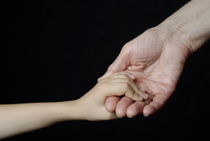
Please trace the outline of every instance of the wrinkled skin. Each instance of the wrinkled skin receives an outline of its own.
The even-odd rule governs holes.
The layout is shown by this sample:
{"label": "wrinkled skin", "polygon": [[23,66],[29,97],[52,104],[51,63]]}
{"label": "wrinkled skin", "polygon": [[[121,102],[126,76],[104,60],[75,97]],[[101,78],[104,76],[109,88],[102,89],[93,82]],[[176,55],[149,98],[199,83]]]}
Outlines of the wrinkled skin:
{"label": "wrinkled skin", "polygon": [[118,117],[133,117],[139,114],[143,113],[144,116],[148,116],[154,113],[161,108],[172,94],[175,89],[177,82],[182,71],[185,63],[186,59],[190,52],[190,45],[186,42],[180,41],[178,37],[168,34],[170,32],[164,32],[157,28],[151,28],[139,36],[124,45],[119,55],[116,59],[109,67],[106,73],[101,79],[108,77],[110,74],[123,71],[129,74],[135,81],[140,89],[149,95],[149,99],[145,101],[140,102],[136,102],[125,96],[121,98],[119,97],[110,97],[106,99],[105,104],[108,111],[112,112],[116,112]]}

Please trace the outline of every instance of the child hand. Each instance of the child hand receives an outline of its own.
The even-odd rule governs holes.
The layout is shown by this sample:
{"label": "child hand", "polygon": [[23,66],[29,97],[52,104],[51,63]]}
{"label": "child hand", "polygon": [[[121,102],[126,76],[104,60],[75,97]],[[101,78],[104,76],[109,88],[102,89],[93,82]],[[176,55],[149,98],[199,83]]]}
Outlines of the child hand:
{"label": "child hand", "polygon": [[124,95],[134,100],[135,101],[142,101],[142,100],[147,98],[148,97],[144,95],[140,95],[140,91],[134,81],[127,76],[128,75],[117,73],[119,74],[114,74],[109,77],[98,82],[93,89],[92,89],[86,94],[78,100],[79,106],[80,104],[81,116],[86,120],[96,121],[99,120],[107,120],[116,119],[117,117],[115,113],[108,112],[105,107],[104,104],[106,98],[110,96],[122,96]]}

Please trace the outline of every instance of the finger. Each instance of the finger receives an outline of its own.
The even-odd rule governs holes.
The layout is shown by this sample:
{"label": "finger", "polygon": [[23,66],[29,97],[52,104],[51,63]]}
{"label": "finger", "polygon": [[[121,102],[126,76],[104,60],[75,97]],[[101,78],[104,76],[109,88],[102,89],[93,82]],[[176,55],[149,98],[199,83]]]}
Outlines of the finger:
{"label": "finger", "polygon": [[131,118],[140,114],[143,112],[143,109],[145,105],[145,102],[141,102],[137,101],[139,102],[135,102],[128,107],[126,112],[127,116],[127,117]]}
{"label": "finger", "polygon": [[[126,72],[122,72],[118,73],[110,75],[110,78],[121,79],[119,78],[123,79],[124,77],[125,81],[129,81],[128,82],[132,87],[135,91],[135,92],[139,94],[144,98],[142,99],[146,99],[145,100],[149,98],[148,94],[144,93],[141,89],[138,88],[137,84],[133,81],[135,77],[132,75]],[[132,80],[130,77],[130,76],[134,78]]]}
{"label": "finger", "polygon": [[112,96],[121,96],[125,95],[135,101],[142,101],[142,100],[147,98],[148,96],[145,98],[144,93],[140,90],[138,88],[134,82],[130,79],[124,76],[123,75],[123,79],[122,77],[117,79],[115,78],[106,78],[104,79],[100,82],[98,83],[103,83],[103,82],[109,85],[106,86],[110,89],[107,90],[107,93],[104,94],[105,97]]}
{"label": "finger", "polygon": [[138,93],[134,90],[129,82],[126,82],[129,80],[125,79],[114,79],[116,80],[109,81],[109,87],[108,91],[110,91],[106,93],[106,96],[121,96],[125,95],[135,101],[142,101],[143,99],[142,95]]}
{"label": "finger", "polygon": [[134,80],[135,78],[133,75],[125,71],[116,73],[110,75],[109,77],[114,78],[125,78]]}
{"label": "finger", "polygon": [[117,104],[115,111],[117,116],[120,118],[122,118],[126,116],[126,112],[128,107],[133,103],[133,100],[125,96],[124,97],[120,99],[120,100]]}
{"label": "finger", "polygon": [[128,75],[122,72],[118,73],[112,74],[111,75],[105,78],[99,80],[99,79],[97,80],[101,82],[105,80],[110,80],[123,79],[129,79]]}
{"label": "finger", "polygon": [[122,77],[118,76],[120,78],[114,78],[109,80],[110,83],[126,83],[121,86],[121,87],[127,84],[131,87],[134,92],[135,93],[127,93],[130,95],[126,95],[134,100],[138,100],[136,99],[134,99],[130,96],[133,96],[129,94],[135,94],[136,98],[138,96],[142,97],[142,101],[143,99],[146,100],[149,98],[148,94],[145,93],[141,90],[140,90],[134,81],[130,79],[125,77],[126,76]]}
{"label": "finger", "polygon": [[165,103],[167,100],[169,96],[161,95],[155,95],[157,96],[153,97],[153,101],[149,103],[149,104],[144,107],[143,112],[144,116],[147,117],[152,114],[153,114],[160,109],[161,109],[161,108]]}
{"label": "finger", "polygon": [[143,99],[143,97],[135,92],[133,88],[129,85],[127,88],[127,90],[125,92],[125,96],[129,97],[130,98],[135,101],[142,101]]}
{"label": "finger", "polygon": [[116,108],[118,101],[119,103],[120,98],[118,97],[112,96],[107,98],[106,97],[105,103],[105,107],[107,111],[111,112],[115,112],[115,108]]}
{"label": "finger", "polygon": [[99,81],[102,79],[107,77],[111,74],[122,71],[126,69],[129,63],[129,58],[127,57],[129,57],[125,51],[121,51],[117,58],[115,60],[109,67],[106,73],[100,78],[99,77]]}
{"label": "finger", "polygon": [[135,82],[130,79],[128,82],[129,84],[135,92],[136,93],[141,96],[144,100],[147,100],[149,98],[148,94],[147,94],[140,89],[138,87]]}

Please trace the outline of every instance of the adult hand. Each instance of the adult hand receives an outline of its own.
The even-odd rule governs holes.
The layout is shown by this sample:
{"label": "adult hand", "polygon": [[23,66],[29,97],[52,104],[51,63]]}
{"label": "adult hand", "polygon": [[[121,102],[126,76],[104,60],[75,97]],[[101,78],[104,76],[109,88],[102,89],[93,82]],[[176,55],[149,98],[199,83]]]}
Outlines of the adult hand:
{"label": "adult hand", "polygon": [[175,90],[177,82],[182,71],[187,57],[192,52],[193,52],[202,46],[210,37],[210,0],[204,0],[201,2],[196,0],[192,0],[156,27],[150,29],[131,41],[125,44],[119,55],[110,67],[109,67],[107,72],[102,78],[108,77],[110,74],[121,71],[124,71],[130,75],[136,82],[141,90],[150,95],[150,99],[143,102],[135,102],[127,97],[120,98],[118,97],[110,97],[106,99],[106,107],[108,111],[113,112],[115,111],[119,118],[125,116],[132,117],[142,113],[146,116],[154,113],[162,107],[173,92]]}
{"label": "adult hand", "polygon": [[162,107],[167,100],[171,95],[175,88],[179,76],[182,71],[184,63],[190,51],[188,43],[173,39],[168,35],[157,28],[153,28],[148,30],[133,40],[125,44],[116,60],[111,64],[103,78],[108,76],[113,73],[121,71],[127,72],[136,82],[141,90],[150,95],[151,101],[145,106],[145,102],[133,102],[129,97],[123,97],[121,100],[117,97],[111,97],[107,98],[106,103],[106,107],[108,111],[112,112],[116,110],[116,114],[120,117],[124,117],[126,114],[128,117],[132,117],[142,112],[143,112],[144,116],[147,116],[153,113]]}

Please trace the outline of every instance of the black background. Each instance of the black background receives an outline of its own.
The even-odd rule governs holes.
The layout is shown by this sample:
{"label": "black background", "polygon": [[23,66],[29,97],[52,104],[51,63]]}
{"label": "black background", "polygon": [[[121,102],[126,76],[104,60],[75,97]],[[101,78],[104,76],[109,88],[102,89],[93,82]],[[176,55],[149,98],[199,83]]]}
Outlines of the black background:
{"label": "black background", "polygon": [[[97,78],[103,74],[108,66],[112,63],[124,44],[140,34],[147,29],[158,24],[182,6],[189,1],[167,0],[131,0],[127,1],[117,0],[104,0],[86,1],[79,0],[75,1],[59,0],[44,0],[42,1],[10,1],[0,5],[1,25],[0,30],[2,36],[0,40],[0,52],[1,56],[0,65],[0,103],[14,103],[55,101],[72,100],[80,97],[95,85]],[[154,115],[148,118],[141,116],[131,119],[122,119],[114,121],[97,122],[79,121],[70,121],[61,123],[36,131],[10,138],[5,140],[9,141],[20,140],[73,140],[88,139],[117,139],[121,140],[125,138],[143,140],[160,140],[187,139],[191,137],[199,139],[208,137],[210,105],[209,98],[210,91],[209,88],[210,80],[209,41],[204,47],[189,57],[188,61],[175,92],[164,108]]]}

